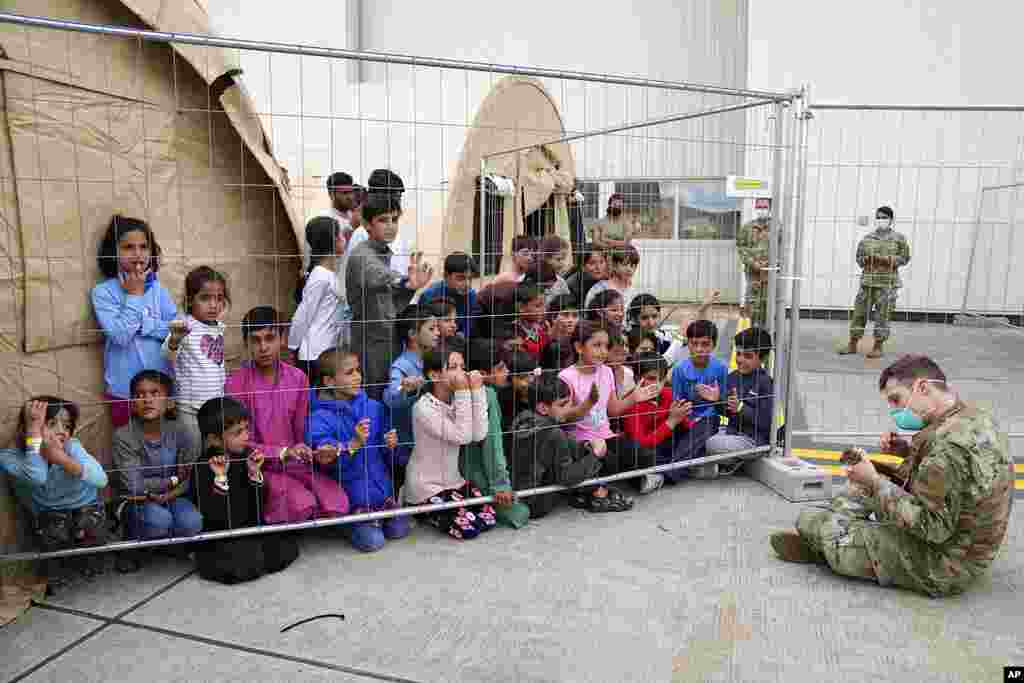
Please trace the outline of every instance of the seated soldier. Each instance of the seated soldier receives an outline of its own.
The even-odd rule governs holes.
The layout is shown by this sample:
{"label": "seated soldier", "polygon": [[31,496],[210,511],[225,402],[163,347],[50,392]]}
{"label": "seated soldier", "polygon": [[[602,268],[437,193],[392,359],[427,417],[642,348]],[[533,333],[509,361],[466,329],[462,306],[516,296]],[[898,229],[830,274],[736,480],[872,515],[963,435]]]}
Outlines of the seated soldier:
{"label": "seated soldier", "polygon": [[823,563],[839,574],[874,581],[883,586],[894,585],[937,597],[961,593],[986,572],[1005,539],[1014,490],[1014,463],[1003,444],[991,414],[963,401],[952,392],[941,369],[929,357],[919,355],[903,357],[882,372],[878,385],[899,430],[918,431],[909,443],[889,432],[881,438],[882,451],[904,456],[903,463],[893,472],[864,458],[848,464],[849,494],[834,497],[829,509],[805,509],[798,517],[795,530],[772,534],[771,547],[786,561]]}

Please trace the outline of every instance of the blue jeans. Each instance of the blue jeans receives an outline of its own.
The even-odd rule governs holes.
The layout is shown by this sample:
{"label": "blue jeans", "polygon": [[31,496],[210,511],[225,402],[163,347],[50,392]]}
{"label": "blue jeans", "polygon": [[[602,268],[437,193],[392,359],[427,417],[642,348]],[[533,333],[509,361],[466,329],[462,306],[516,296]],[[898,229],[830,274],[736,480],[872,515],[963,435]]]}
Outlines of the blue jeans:
{"label": "blue jeans", "polygon": [[183,498],[178,498],[162,506],[153,502],[126,504],[124,512],[128,538],[146,540],[170,537],[183,537],[194,536],[202,531],[202,516],[191,501]]}
{"label": "blue jeans", "polygon": [[393,540],[405,537],[409,533],[410,527],[409,518],[405,516],[354,524],[348,528],[349,538],[354,547],[364,552],[373,552],[382,548],[387,540]]}
{"label": "blue jeans", "polygon": [[[670,451],[663,447],[658,447],[658,460],[659,465],[705,457],[706,453],[705,447],[708,440],[718,433],[720,419],[716,416],[700,418],[689,430],[679,428],[674,432],[672,440],[672,447]],[[672,482],[678,482],[688,477],[688,469],[680,468],[663,472],[666,479]]]}

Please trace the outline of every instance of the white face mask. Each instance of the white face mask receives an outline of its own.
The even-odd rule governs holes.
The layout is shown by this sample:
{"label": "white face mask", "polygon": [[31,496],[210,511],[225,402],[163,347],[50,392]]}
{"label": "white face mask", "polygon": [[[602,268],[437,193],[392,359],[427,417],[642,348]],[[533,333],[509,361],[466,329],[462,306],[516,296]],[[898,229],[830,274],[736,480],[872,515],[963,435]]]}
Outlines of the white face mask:
{"label": "white face mask", "polygon": [[890,219],[886,218],[876,218],[876,228],[881,229],[887,229],[890,225]]}
{"label": "white face mask", "polygon": [[769,211],[764,209],[756,209],[755,212],[755,218],[759,220],[764,220],[768,219],[769,215]]}

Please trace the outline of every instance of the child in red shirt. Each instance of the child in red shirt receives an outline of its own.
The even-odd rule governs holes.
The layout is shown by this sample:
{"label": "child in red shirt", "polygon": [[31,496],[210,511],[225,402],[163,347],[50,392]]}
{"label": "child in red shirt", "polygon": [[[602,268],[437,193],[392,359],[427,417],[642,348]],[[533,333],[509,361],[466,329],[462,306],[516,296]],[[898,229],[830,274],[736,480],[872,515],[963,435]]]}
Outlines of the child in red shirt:
{"label": "child in red shirt", "polygon": [[545,324],[545,313],[544,290],[537,285],[525,281],[517,286],[515,292],[516,318],[515,335],[519,342],[519,348],[540,362],[543,348],[548,344],[548,334]]}
{"label": "child in red shirt", "polygon": [[[692,425],[689,415],[693,404],[685,400],[674,400],[671,384],[667,382],[668,364],[664,357],[655,352],[642,352],[637,359],[637,367],[639,375],[638,387],[661,383],[662,389],[657,399],[634,404],[625,415],[625,436],[639,448],[652,448],[656,450],[656,461],[659,465],[671,463],[675,438],[672,437],[680,431],[688,430]],[[659,487],[667,479],[675,484],[683,475],[683,469],[646,476],[660,479]]]}

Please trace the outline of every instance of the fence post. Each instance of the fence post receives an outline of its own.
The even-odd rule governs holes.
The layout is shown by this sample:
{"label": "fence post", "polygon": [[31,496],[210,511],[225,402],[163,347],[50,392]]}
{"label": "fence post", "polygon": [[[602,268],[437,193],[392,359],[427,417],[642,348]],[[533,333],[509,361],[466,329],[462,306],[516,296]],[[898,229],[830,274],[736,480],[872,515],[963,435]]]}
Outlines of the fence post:
{"label": "fence post", "polygon": [[[800,298],[803,273],[804,247],[803,243],[805,214],[808,159],[807,145],[809,122],[813,117],[809,105],[810,98],[809,89],[805,87],[796,121],[795,147],[799,161],[798,174],[793,190],[797,193],[794,203],[793,238],[794,250],[792,266],[791,314],[787,344],[788,345],[784,402],[784,414],[788,421],[791,417],[795,391],[795,378],[798,359],[799,330],[800,326]],[[792,452],[793,429],[786,428],[783,455],[788,457]]]}
{"label": "fence post", "polygon": [[781,100],[774,104],[775,127],[773,139],[773,177],[771,221],[769,236],[769,274],[765,325],[770,333],[775,334],[775,317],[778,282],[778,268],[780,255],[779,238],[782,232],[782,224],[780,218],[780,213],[782,185],[782,162],[784,138],[783,122],[784,104]]}
{"label": "fence post", "polygon": [[793,237],[793,209],[795,193],[795,184],[799,162],[798,146],[799,136],[798,130],[799,122],[797,118],[799,112],[795,99],[791,105],[792,121],[796,122],[796,126],[790,125],[790,116],[785,117],[787,125],[784,131],[783,144],[788,153],[785,163],[784,179],[780,191],[780,197],[775,203],[775,211],[783,228],[778,238],[779,252],[775,272],[778,278],[774,297],[775,305],[771,328],[773,332],[774,354],[773,378],[776,386],[776,393],[781,399],[775,409],[773,417],[773,431],[784,424],[787,419],[785,396],[788,396],[789,376],[787,370],[793,350],[782,342],[786,318],[786,288],[784,283],[791,272]]}
{"label": "fence post", "polygon": [[[782,159],[785,140],[784,120],[785,106],[783,102],[777,102],[774,109],[775,127],[773,138],[773,168],[772,205],[769,238],[769,274],[765,326],[775,342],[771,368],[775,395],[782,397],[784,383],[783,368],[786,361],[783,346],[777,342],[777,331],[779,279],[781,272],[782,255],[781,240],[784,230],[782,217],[783,169]],[[783,405],[781,401],[776,401],[773,407],[771,432],[775,432],[781,422]]]}
{"label": "fence post", "polygon": [[480,246],[478,266],[481,278],[486,277],[487,270],[486,265],[486,224],[487,220],[486,213],[487,208],[486,201],[487,163],[485,159],[481,157],[480,166],[480,172],[477,193],[478,191],[479,220],[478,229]]}

